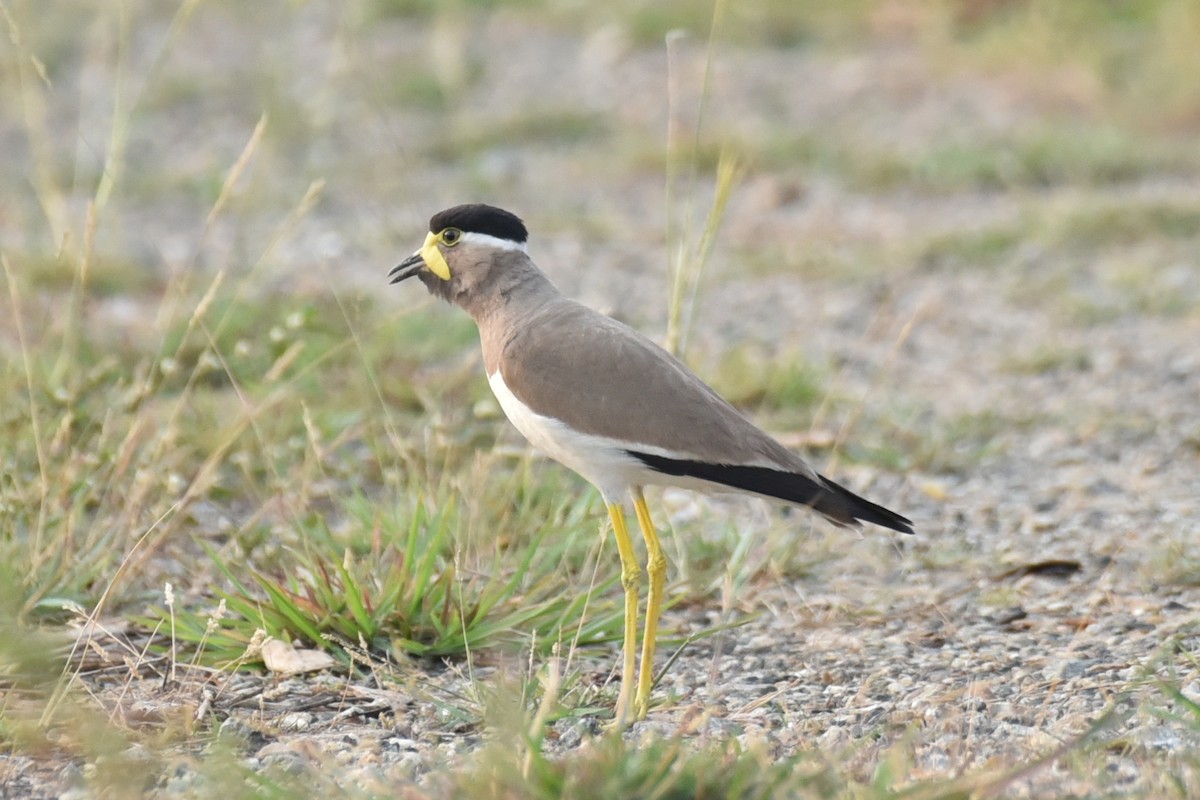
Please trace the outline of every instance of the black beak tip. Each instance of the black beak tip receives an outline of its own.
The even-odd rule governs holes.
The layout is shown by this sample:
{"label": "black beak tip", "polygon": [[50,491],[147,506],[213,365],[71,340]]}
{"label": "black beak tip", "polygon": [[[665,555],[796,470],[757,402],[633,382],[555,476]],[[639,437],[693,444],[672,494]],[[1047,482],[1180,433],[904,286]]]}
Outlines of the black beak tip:
{"label": "black beak tip", "polygon": [[395,284],[407,279],[417,274],[424,265],[424,264],[419,254],[415,254],[391,268],[388,273],[389,281],[389,285]]}

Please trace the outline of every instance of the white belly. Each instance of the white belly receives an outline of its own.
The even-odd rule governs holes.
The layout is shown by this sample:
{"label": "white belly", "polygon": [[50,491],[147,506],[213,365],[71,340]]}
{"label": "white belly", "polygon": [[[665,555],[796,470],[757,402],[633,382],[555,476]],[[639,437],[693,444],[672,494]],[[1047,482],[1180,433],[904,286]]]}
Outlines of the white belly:
{"label": "white belly", "polygon": [[490,386],[508,419],[531,443],[550,457],[576,472],[598,488],[608,502],[623,502],[623,492],[633,487],[654,483],[656,474],[634,457],[625,452],[625,448],[638,448],[634,443],[627,443],[575,431],[559,420],[536,413],[517,398],[507,387],[499,370],[488,376]]}

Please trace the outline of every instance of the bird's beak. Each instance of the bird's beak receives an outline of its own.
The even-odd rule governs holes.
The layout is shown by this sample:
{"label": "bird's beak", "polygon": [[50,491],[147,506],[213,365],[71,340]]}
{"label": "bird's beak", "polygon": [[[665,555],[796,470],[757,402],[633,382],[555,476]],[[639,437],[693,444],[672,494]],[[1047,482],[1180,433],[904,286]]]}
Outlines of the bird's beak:
{"label": "bird's beak", "polygon": [[388,275],[390,284],[396,284],[417,274],[426,265],[419,250],[395,266],[389,271]]}
{"label": "bird's beak", "polygon": [[451,272],[446,260],[438,246],[439,236],[431,232],[427,234],[422,248],[393,268],[389,273],[392,285],[416,274],[424,267],[441,279],[447,281],[451,279]]}

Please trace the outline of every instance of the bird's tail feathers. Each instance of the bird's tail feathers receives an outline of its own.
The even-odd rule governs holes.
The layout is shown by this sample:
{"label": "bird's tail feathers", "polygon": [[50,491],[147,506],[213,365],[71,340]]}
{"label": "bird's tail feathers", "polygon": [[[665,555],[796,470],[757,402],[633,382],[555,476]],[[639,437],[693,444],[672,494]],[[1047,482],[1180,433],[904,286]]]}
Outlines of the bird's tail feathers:
{"label": "bird's tail feathers", "polygon": [[868,522],[900,532],[909,534],[914,533],[911,520],[890,510],[859,496],[822,475],[817,475],[824,484],[825,491],[820,493],[811,505],[814,509],[836,523],[847,525],[856,525],[860,522]]}
{"label": "bird's tail feathers", "polygon": [[694,478],[749,492],[811,507],[837,525],[855,526],[864,521],[904,533],[913,533],[912,522],[904,517],[857,495],[819,474],[818,481],[796,473],[764,466],[719,464],[687,459],[674,458],[631,450],[626,452],[657,472],[669,475]]}

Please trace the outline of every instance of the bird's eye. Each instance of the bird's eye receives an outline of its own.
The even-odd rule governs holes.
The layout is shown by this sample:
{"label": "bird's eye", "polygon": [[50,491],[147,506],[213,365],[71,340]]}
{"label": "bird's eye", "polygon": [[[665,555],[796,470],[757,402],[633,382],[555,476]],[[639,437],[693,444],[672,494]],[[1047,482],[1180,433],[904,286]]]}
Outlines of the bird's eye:
{"label": "bird's eye", "polygon": [[447,228],[441,234],[441,241],[448,246],[452,246],[456,244],[460,241],[462,234],[460,230],[453,228]]}

